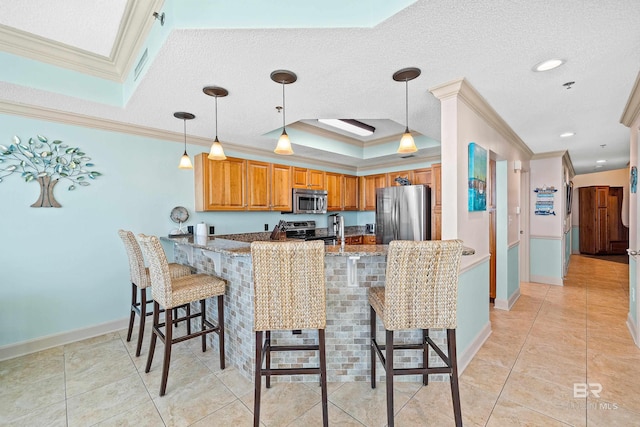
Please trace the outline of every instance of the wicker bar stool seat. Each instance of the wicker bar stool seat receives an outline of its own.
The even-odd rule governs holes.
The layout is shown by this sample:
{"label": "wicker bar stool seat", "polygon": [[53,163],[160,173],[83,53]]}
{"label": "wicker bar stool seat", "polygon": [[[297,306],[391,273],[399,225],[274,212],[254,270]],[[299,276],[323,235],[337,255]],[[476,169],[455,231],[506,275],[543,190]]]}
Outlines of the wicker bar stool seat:
{"label": "wicker bar stool seat", "polygon": [[[163,367],[160,391],[160,396],[165,395],[170,364],[172,345],[193,338],[201,337],[202,343],[202,352],[206,351],[206,335],[210,333],[218,333],[219,345],[220,368],[225,369],[224,330],[224,296],[227,283],[221,278],[206,274],[194,274],[177,278],[171,278],[165,253],[157,237],[140,234],[139,239],[149,264],[152,294],[154,300],[153,321],[153,327],[149,352],[145,369],[145,373],[149,373],[158,336],[164,344],[164,352]],[[200,328],[192,333],[189,327],[185,336],[173,337],[172,326],[175,322],[186,320],[188,326],[193,318],[200,318]],[[173,319],[173,309],[200,300],[200,312],[192,314],[188,312],[184,317]],[[217,307],[218,315],[217,324],[211,323],[206,317],[206,298],[217,297]],[[165,317],[164,322],[160,322],[160,309],[161,305],[165,311]]]}
{"label": "wicker bar stool seat", "polygon": [[[270,389],[270,375],[289,375],[314,374],[320,377],[323,420],[323,426],[328,426],[327,390],[325,344],[326,308],[324,261],[324,241],[288,242],[256,242],[251,243],[254,291],[254,330],[256,335],[255,352],[255,371],[254,426],[259,427],[260,421],[261,377],[266,376],[265,386]],[[319,351],[319,366],[302,368],[271,368],[271,351]],[[302,329],[318,329],[318,344],[282,345],[271,345],[271,330],[300,330]]]}
{"label": "wicker bar stool seat", "polygon": [[[145,267],[144,258],[139,244],[134,235],[131,231],[122,230],[118,230],[119,235],[124,244],[128,256],[131,285],[131,302],[130,315],[127,336],[127,342],[131,340],[136,313],[140,318],[137,344],[136,349],[136,358],[140,355],[144,333],[146,316],[153,315],[153,310],[147,310],[147,305],[153,302],[147,299],[147,289],[151,284],[149,269]],[[187,276],[192,274],[191,267],[175,263],[168,263],[169,273],[172,278]]]}
{"label": "wicker bar stool seat", "polygon": [[[380,360],[385,370],[387,402],[387,426],[394,427],[393,382],[394,375],[422,375],[424,385],[428,385],[428,374],[449,374],[450,380],[455,422],[457,426],[462,426],[462,419],[459,393],[455,336],[457,317],[457,298],[458,276],[463,243],[459,240],[440,240],[436,241],[393,241],[389,244],[384,287],[370,287],[368,297],[370,307],[371,361],[371,384],[374,389],[376,385],[376,355]],[[403,349],[421,350],[422,354],[422,366],[413,368],[394,368],[393,351]],[[421,329],[422,343],[394,344],[394,330]],[[447,329],[447,354],[429,337],[429,329]],[[381,318],[385,331],[385,345],[378,344],[376,337],[376,315]],[[429,348],[433,349],[446,366],[440,367],[429,367]]]}

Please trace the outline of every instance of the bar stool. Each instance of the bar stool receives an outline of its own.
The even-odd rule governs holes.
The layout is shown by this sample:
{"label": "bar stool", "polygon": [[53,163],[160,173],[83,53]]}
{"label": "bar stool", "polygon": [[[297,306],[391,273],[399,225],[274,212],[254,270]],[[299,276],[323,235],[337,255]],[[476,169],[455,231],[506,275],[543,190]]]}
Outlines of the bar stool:
{"label": "bar stool", "polygon": [[[226,284],[224,280],[215,276],[204,274],[197,274],[176,278],[170,276],[167,260],[163,249],[157,237],[140,234],[139,239],[149,264],[152,294],[154,300],[153,325],[150,347],[146,365],[145,373],[149,372],[152,363],[157,336],[164,344],[164,351],[163,370],[159,396],[165,395],[170,362],[172,345],[192,338],[201,337],[202,341],[202,352],[206,351],[206,335],[213,332],[217,333],[219,338],[220,368],[225,369],[224,334],[224,296]],[[174,338],[172,334],[172,323],[185,320],[190,324],[190,319],[200,317],[200,330],[192,333],[188,330],[186,335]],[[187,313],[184,317],[173,320],[173,308],[196,301],[200,301],[200,313],[191,314]],[[218,313],[217,325],[212,324],[206,317],[206,310],[205,299],[216,296]],[[165,316],[164,323],[160,323],[160,305],[165,309]]]}
{"label": "bar stool", "polygon": [[[146,290],[151,284],[149,273],[149,269],[145,267],[143,255],[140,247],[134,235],[131,231],[121,230],[117,231],[124,244],[128,256],[131,285],[131,303],[130,316],[127,337],[127,343],[131,340],[133,327],[136,314],[140,317],[138,339],[135,354],[137,358],[140,355],[144,332],[146,316],[152,315],[154,311],[147,311],[147,307],[152,301],[147,299],[147,295]],[[175,263],[168,263],[169,273],[172,278],[187,276],[192,274],[191,267]],[[138,291],[139,289],[140,300],[138,302]]]}
{"label": "bar stool", "polygon": [[[315,374],[320,376],[322,400],[323,426],[328,427],[327,390],[325,344],[326,306],[324,263],[324,241],[290,242],[256,242],[251,243],[254,291],[254,330],[256,335],[255,352],[255,373],[254,426],[259,427],[260,420],[261,377],[266,376],[266,387],[270,388],[270,375],[286,375]],[[303,368],[271,368],[271,351],[319,351],[319,366]],[[318,345],[297,345],[275,346],[271,344],[271,330],[300,330],[302,329],[318,329]],[[266,367],[261,367],[264,355]],[[263,344],[263,330],[265,334],[265,339]]]}
{"label": "bar stool", "polygon": [[[393,375],[423,375],[423,385],[428,385],[428,375],[445,373],[450,375],[450,380],[455,422],[457,426],[462,426],[462,421],[458,381],[455,333],[456,325],[458,273],[462,251],[462,242],[458,240],[441,240],[437,241],[391,241],[388,247],[385,287],[373,287],[369,289],[371,349],[371,386],[375,388],[376,353],[386,372],[387,418],[389,427],[394,427],[393,386]],[[414,349],[422,351],[422,367],[397,369],[393,367],[393,352],[397,349]],[[393,344],[395,330],[422,329],[422,342],[418,344]],[[447,329],[448,357],[428,335],[431,328]],[[378,345],[376,338],[376,313],[382,320],[386,334],[385,345]],[[441,367],[429,367],[428,358],[430,346],[447,366]]]}

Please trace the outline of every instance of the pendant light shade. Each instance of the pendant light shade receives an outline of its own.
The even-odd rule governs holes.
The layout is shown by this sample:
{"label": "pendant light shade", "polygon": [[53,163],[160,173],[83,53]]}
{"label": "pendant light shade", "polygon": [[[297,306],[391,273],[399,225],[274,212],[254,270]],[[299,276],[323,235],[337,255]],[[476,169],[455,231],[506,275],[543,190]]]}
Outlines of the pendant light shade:
{"label": "pendant light shade", "polygon": [[208,159],[215,160],[225,160],[226,158],[222,145],[218,140],[217,119],[217,99],[220,97],[225,97],[228,95],[228,91],[224,88],[213,86],[203,88],[204,93],[215,98],[215,138],[211,146],[209,156],[208,154]]}
{"label": "pendant light shade", "polygon": [[192,169],[193,167],[191,160],[187,153],[186,148],[186,120],[191,120],[195,118],[195,115],[185,112],[175,112],[173,116],[184,121],[184,152],[180,160],[178,167],[181,169]]}
{"label": "pendant light shade", "polygon": [[403,154],[412,153],[418,151],[408,126],[408,81],[415,79],[421,74],[421,70],[414,67],[402,69],[393,74],[393,79],[396,81],[405,81],[405,87],[406,126],[404,134],[402,136],[397,152]]}
{"label": "pendant light shade", "polygon": [[283,101],[281,109],[283,116],[283,120],[282,133],[278,140],[277,145],[274,151],[276,154],[285,155],[290,155],[294,154],[289,137],[286,131],[285,110],[285,85],[293,83],[297,80],[297,76],[293,72],[286,70],[277,70],[272,72],[270,77],[274,82],[282,84],[282,97]]}

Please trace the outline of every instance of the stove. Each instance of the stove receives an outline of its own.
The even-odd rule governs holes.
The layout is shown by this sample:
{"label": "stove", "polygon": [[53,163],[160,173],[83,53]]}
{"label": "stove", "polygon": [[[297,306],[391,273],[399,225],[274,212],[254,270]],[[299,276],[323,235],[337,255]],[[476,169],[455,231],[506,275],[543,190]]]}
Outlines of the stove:
{"label": "stove", "polygon": [[291,238],[305,240],[323,240],[326,245],[332,245],[336,244],[336,237],[323,235],[318,237],[316,234],[316,225],[315,221],[291,221],[285,223],[284,229],[286,233],[286,238]]}

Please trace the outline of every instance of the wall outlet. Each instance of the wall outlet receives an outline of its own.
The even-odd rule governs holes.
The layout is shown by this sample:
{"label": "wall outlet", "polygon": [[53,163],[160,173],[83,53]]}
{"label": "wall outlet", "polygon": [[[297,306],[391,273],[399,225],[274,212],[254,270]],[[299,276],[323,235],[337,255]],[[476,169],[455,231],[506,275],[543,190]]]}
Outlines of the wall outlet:
{"label": "wall outlet", "polygon": [[265,223],[264,226],[264,231],[269,231],[269,225]]}

